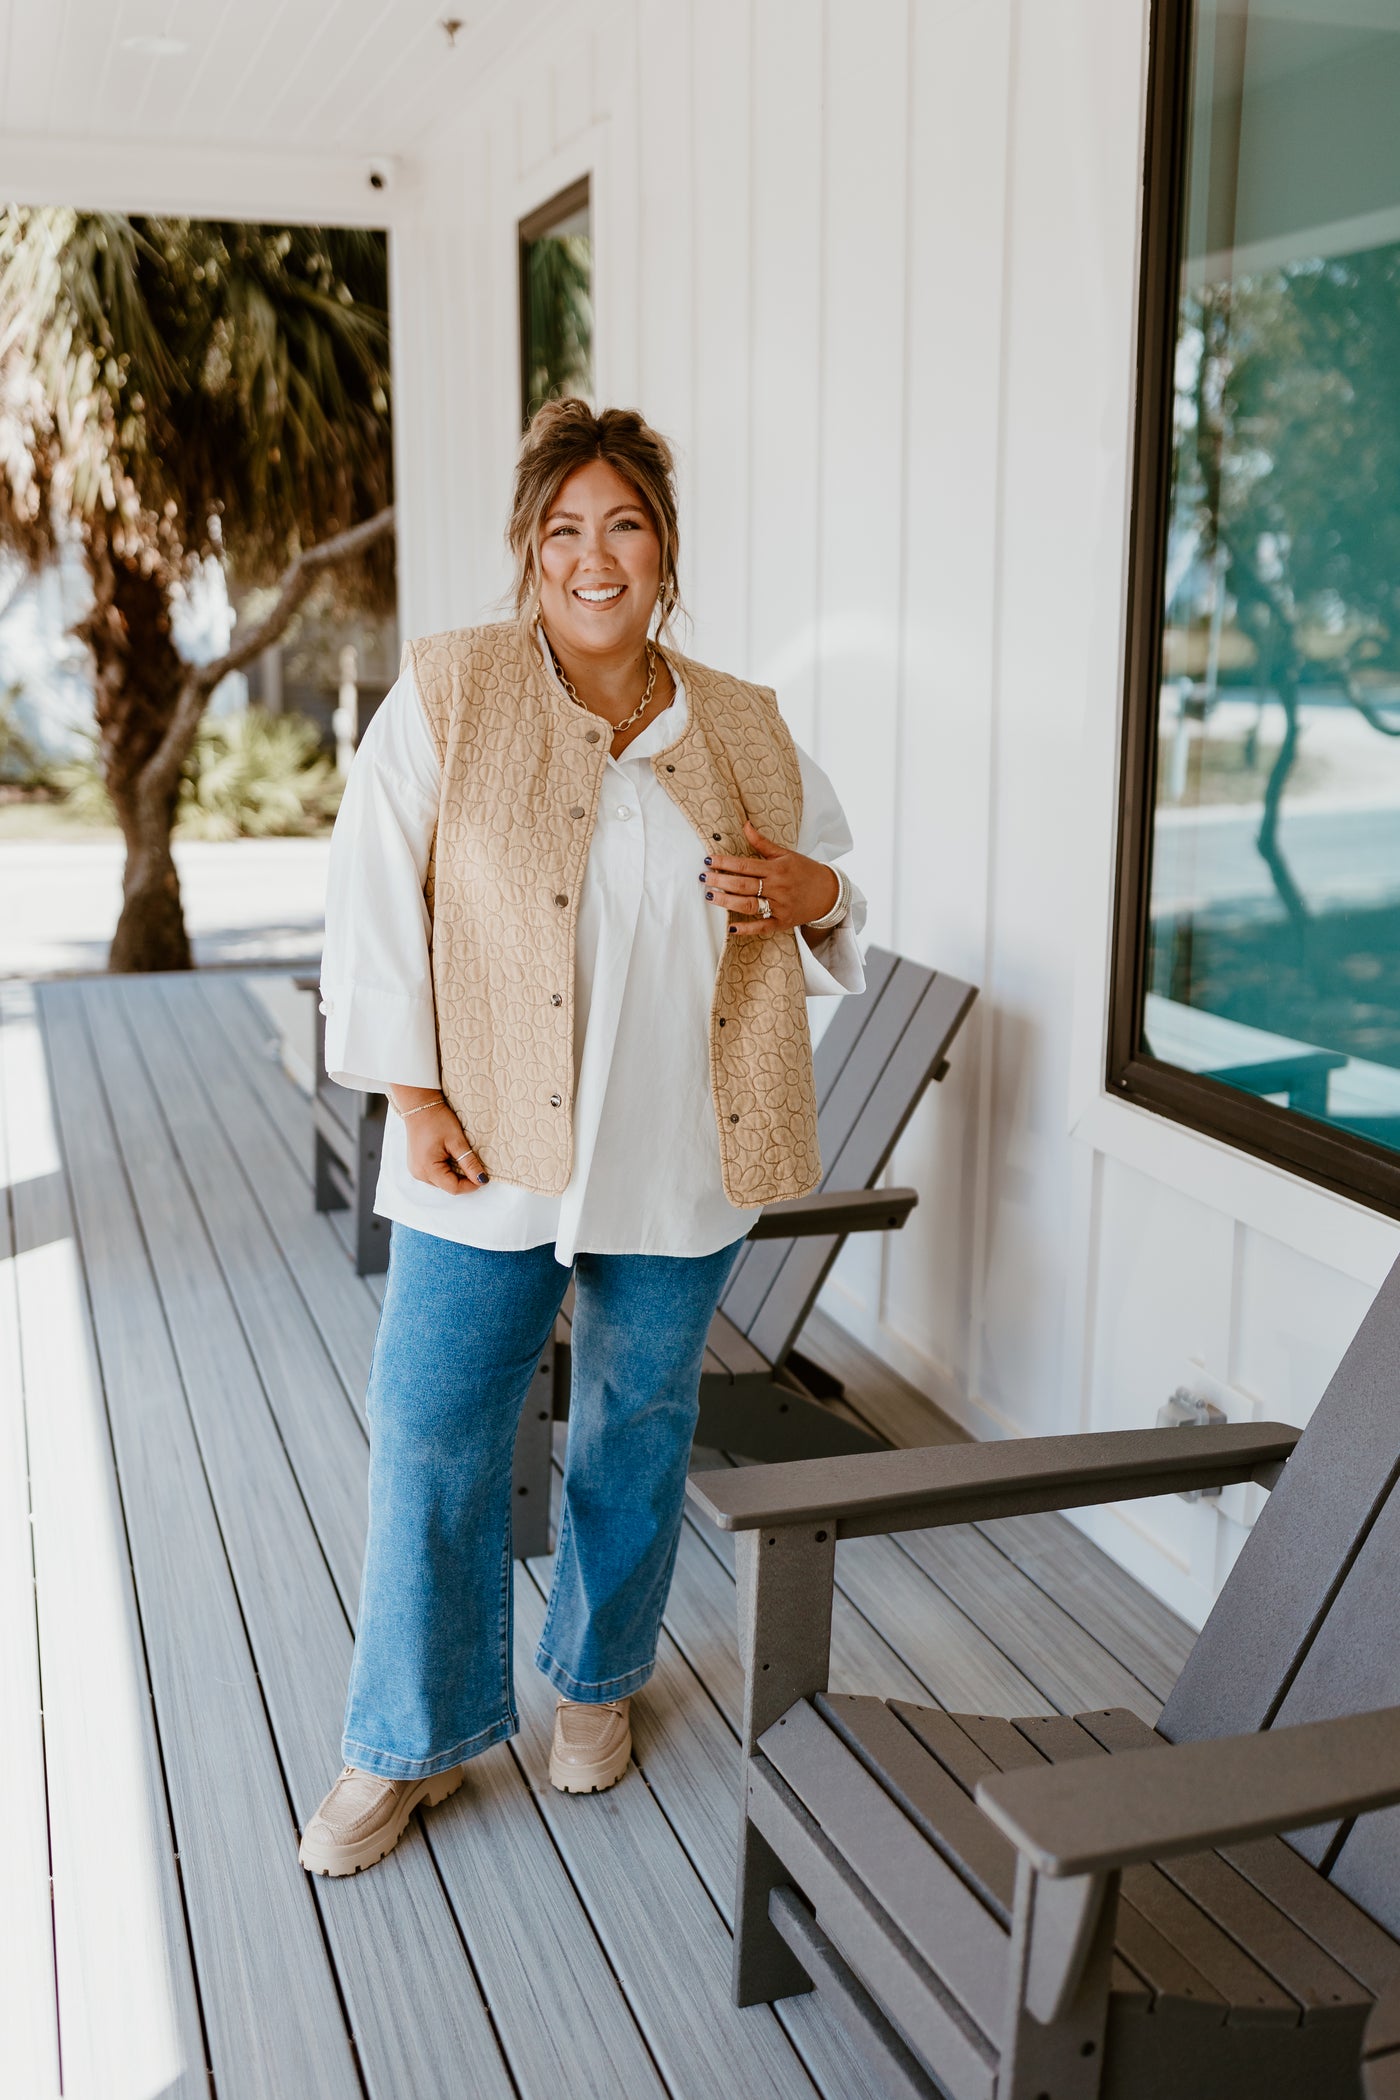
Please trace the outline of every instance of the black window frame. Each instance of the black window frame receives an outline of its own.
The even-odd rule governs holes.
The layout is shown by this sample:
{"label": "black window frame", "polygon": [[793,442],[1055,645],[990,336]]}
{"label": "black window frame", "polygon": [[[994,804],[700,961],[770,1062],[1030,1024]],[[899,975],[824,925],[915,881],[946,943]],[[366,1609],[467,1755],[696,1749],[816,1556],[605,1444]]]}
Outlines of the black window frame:
{"label": "black window frame", "polygon": [[1171,483],[1174,380],[1195,0],[1152,0],[1140,255],[1137,388],[1127,582],[1126,651],[1106,1083],[1109,1093],[1400,1219],[1400,1157],[1356,1134],[1310,1120],[1299,1112],[1154,1058],[1142,1049],[1145,976],[1149,946],[1150,865],[1156,792],[1157,732],[1164,623],[1163,585]]}
{"label": "black window frame", "polygon": [[517,226],[519,414],[522,429],[528,424],[530,391],[530,325],[527,250],[531,243],[549,234],[563,221],[586,207],[592,213],[591,175],[585,174],[520,219]]}

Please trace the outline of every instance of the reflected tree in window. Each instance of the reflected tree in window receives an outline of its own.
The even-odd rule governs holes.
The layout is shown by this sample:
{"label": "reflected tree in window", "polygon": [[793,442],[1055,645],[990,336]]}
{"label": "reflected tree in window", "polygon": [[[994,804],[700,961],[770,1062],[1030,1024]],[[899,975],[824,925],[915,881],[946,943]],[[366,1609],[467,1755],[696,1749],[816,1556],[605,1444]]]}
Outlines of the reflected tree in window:
{"label": "reflected tree in window", "polygon": [[593,315],[590,213],[585,187],[581,203],[573,192],[522,224],[520,234],[523,418],[527,424],[543,401],[570,395],[591,396]]}

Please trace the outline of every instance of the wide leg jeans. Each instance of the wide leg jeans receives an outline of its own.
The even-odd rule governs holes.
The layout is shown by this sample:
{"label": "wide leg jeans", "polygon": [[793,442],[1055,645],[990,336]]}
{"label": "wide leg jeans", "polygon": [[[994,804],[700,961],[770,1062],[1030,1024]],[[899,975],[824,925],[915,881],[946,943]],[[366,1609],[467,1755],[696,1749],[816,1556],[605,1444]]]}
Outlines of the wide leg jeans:
{"label": "wide leg jeans", "polygon": [[[513,1617],[511,1480],[517,1426],[570,1278],[549,1245],[508,1253],[469,1247],[394,1224],[387,1284],[367,1396],[371,1445],[368,1535],[342,1749],[346,1764],[393,1779],[417,1779],[452,1767],[519,1731],[512,1672]],[[562,1508],[550,1594],[535,1663],[569,1699],[596,1703],[632,1693],[650,1677],[679,1540],[703,1353],[712,1315],[742,1241],[703,1257],[580,1254],[576,1261],[569,1430]]]}

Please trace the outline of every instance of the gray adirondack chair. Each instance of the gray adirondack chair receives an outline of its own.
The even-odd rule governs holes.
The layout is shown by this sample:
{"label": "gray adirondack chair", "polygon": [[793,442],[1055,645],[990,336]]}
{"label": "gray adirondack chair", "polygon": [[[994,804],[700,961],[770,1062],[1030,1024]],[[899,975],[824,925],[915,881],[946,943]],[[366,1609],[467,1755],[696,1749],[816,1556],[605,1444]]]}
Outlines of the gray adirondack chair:
{"label": "gray adirondack chair", "polygon": [[[946,1076],[952,1044],[976,997],[975,987],[874,946],[865,955],[866,990],[842,1000],[813,1054],[824,1178],[812,1195],[768,1206],[748,1236],[710,1329],[701,1380],[697,1444],[763,1460],[882,1449],[879,1439],[822,1403],[841,1394],[840,1382],[803,1356],[795,1346],[823,1282],[849,1232],[900,1230],[918,1201],[914,1189],[874,1187],[926,1087]],[[547,1519],[552,1420],[567,1419],[570,1381],[570,1297],[540,1371],[541,1401],[526,1408],[516,1448],[516,1554],[548,1552]]]}
{"label": "gray adirondack chair", "polygon": [[[1400,1263],[1395,1265],[1304,1434],[1277,1423],[1176,1428],[903,1451],[709,1472],[690,1480],[693,1502],[737,1538],[741,1646],[746,1674],[743,1805],[733,1988],[742,2005],[818,1986],[894,2096],[949,2094],[956,2100],[1252,2100],[1400,2093]],[[1154,1730],[1124,1710],[1012,1722],[839,1694],[827,1688],[836,1540],[1250,1480],[1273,1490]]]}

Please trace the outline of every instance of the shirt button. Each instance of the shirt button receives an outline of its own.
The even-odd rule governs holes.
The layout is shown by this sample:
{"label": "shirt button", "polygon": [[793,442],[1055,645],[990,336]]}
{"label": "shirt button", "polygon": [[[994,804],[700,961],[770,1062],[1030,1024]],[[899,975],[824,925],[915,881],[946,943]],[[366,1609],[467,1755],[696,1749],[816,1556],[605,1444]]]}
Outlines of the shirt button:
{"label": "shirt button", "polygon": [[567,906],[569,900],[566,893],[557,893],[554,897],[554,902],[556,906],[562,908]]}
{"label": "shirt button", "polygon": [[570,808],[569,813],[570,817],[574,819],[580,819],[586,814],[582,805],[575,805]]}
{"label": "shirt button", "polygon": [[319,1010],[322,1015],[329,1015],[332,1009],[330,1001],[323,1001],[319,1003]]}
{"label": "shirt button", "polygon": [[550,1096],[550,1105],[558,1108],[562,1103],[562,1097],[559,1093],[555,1093]]}
{"label": "shirt button", "polygon": [[595,729],[590,729],[585,734],[585,740],[589,745],[596,744],[600,739],[600,733]]}
{"label": "shirt button", "polygon": [[618,807],[616,813],[619,819],[625,821],[630,819],[632,812],[628,806],[623,805]]}
{"label": "shirt button", "polygon": [[562,995],[555,993],[551,995],[551,1003],[555,1008],[559,1007],[563,1004]]}

